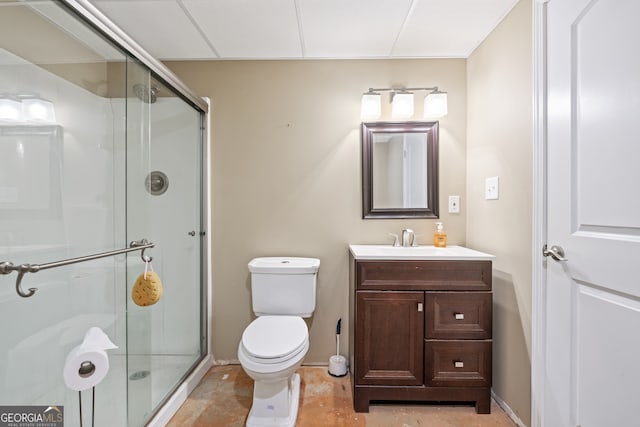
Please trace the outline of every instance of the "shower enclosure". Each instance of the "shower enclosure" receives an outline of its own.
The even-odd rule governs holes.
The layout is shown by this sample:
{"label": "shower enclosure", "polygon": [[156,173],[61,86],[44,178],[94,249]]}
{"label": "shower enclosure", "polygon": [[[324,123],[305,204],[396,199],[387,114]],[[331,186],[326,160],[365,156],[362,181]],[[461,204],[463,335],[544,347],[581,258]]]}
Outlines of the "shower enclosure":
{"label": "shower enclosure", "polygon": [[[85,426],[95,417],[96,426],[140,426],[148,423],[207,355],[206,188],[206,103],[192,94],[168,71],[112,25],[85,1],[40,1],[0,2],[0,274],[0,406],[16,405],[64,406],[64,426],[81,425],[80,405]],[[99,326],[119,348],[108,351],[110,368],[105,378],[95,388],[95,404],[90,389],[79,393],[66,387],[62,374],[67,354],[82,341],[88,328]],[[148,266],[161,277],[164,293],[156,305],[136,306],[131,297],[132,285]],[[53,262],[111,252],[104,257],[34,271]],[[146,267],[140,250],[122,251],[143,238],[155,245],[144,250],[144,256],[153,258]],[[20,272],[21,285],[15,286]]]}

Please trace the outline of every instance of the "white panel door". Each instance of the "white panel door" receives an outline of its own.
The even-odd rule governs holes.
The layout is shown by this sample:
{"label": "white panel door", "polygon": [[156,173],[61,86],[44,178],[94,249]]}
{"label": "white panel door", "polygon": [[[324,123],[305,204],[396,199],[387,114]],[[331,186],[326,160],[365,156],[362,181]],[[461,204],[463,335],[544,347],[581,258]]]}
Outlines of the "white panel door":
{"label": "white panel door", "polygon": [[572,426],[591,427],[620,426],[640,426],[638,411],[640,396],[640,141],[639,135],[640,113],[640,0],[549,0],[547,8],[547,243],[563,247],[567,262],[546,258],[545,359],[542,425],[552,427]]}

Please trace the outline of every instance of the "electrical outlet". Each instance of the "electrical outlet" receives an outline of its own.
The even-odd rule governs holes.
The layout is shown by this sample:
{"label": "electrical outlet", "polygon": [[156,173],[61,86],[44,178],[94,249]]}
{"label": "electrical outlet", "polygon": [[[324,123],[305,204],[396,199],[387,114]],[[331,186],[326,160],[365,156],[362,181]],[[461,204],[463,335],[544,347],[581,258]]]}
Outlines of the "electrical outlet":
{"label": "electrical outlet", "polygon": [[486,178],[485,185],[485,200],[495,200],[499,199],[499,176],[494,177]]}
{"label": "electrical outlet", "polygon": [[460,196],[456,195],[450,195],[448,199],[448,212],[451,213],[459,213],[460,211]]}

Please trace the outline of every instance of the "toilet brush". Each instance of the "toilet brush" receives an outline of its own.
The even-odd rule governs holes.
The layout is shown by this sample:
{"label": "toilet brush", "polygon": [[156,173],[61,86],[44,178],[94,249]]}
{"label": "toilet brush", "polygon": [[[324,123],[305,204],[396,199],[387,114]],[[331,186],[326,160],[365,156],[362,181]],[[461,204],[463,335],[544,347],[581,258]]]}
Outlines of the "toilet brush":
{"label": "toilet brush", "polygon": [[336,328],[336,356],[339,356],[339,349],[340,341],[339,341],[341,330],[341,318],[340,318],[337,323]]}
{"label": "toilet brush", "polygon": [[345,357],[341,356],[339,350],[341,326],[341,319],[339,319],[336,326],[336,355],[330,357],[329,362],[329,374],[336,377],[341,377],[347,375],[347,368],[346,361]]}

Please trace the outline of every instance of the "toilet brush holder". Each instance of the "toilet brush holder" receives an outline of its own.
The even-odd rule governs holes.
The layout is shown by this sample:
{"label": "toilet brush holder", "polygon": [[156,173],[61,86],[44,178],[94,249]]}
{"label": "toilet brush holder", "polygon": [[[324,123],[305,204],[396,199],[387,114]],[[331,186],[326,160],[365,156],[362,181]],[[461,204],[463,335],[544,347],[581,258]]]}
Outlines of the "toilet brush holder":
{"label": "toilet brush holder", "polygon": [[348,371],[347,367],[346,358],[341,355],[332,355],[329,360],[329,374],[335,377],[342,377],[346,375]]}
{"label": "toilet brush holder", "polygon": [[330,357],[329,362],[329,368],[328,370],[329,374],[335,377],[341,377],[347,375],[347,367],[346,358],[340,355],[340,341],[341,323],[341,319],[339,319],[336,326],[336,354]]}

